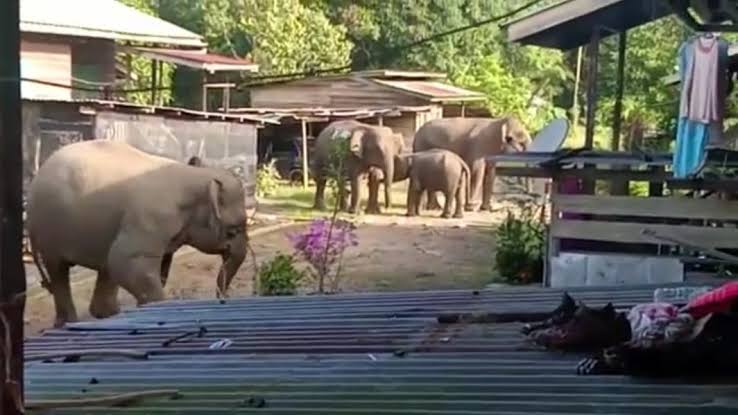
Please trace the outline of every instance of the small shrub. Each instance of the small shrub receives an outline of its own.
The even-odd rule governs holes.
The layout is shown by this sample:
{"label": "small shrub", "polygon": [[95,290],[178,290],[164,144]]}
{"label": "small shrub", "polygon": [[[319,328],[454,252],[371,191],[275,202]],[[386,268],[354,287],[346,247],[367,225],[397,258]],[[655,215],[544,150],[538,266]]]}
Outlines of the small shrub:
{"label": "small shrub", "polygon": [[285,295],[292,295],[296,294],[299,283],[304,277],[305,272],[297,269],[294,263],[295,261],[292,255],[279,254],[271,260],[263,263],[259,268],[259,294],[264,296]]}
{"label": "small shrub", "polygon": [[497,238],[496,245],[496,267],[503,279],[509,283],[523,284],[542,281],[543,269],[545,234],[545,227],[535,213],[532,205],[523,206],[521,214],[517,216],[509,212],[505,220],[498,229],[496,233]]}
{"label": "small shrub", "polygon": [[280,176],[275,164],[275,160],[271,160],[270,162],[262,165],[257,169],[256,180],[256,197],[267,197],[275,194],[276,191],[279,186]]}
{"label": "small shrub", "polygon": [[289,236],[296,253],[310,264],[312,273],[318,284],[318,292],[323,292],[324,284],[326,280],[330,283],[332,291],[337,291],[340,279],[344,251],[350,246],[358,246],[358,238],[355,232],[355,225],[348,221],[333,218],[333,219],[314,219],[310,226],[305,232],[294,234]]}

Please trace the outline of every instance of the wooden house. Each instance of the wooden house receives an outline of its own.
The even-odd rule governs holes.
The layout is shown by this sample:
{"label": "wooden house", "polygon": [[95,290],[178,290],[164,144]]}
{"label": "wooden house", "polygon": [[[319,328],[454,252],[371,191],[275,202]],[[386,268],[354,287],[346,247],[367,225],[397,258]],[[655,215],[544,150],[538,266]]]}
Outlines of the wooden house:
{"label": "wooden house", "polygon": [[390,109],[396,109],[391,116],[378,115],[366,120],[391,127],[396,131],[402,133],[409,142],[418,128],[428,121],[446,116],[459,116],[467,111],[466,104],[479,102],[485,99],[483,94],[453,86],[446,82],[446,75],[438,73],[386,70],[372,70],[339,75],[310,78],[270,84],[252,88],[250,92],[251,107],[258,109],[272,109],[283,112],[287,110],[297,113],[328,111],[355,111],[385,113]]}
{"label": "wooden house", "polygon": [[[200,35],[153,16],[143,13],[114,0],[21,0],[21,58],[22,98],[36,100],[70,100],[84,98],[109,99],[115,97],[114,91],[129,75],[127,56],[135,54],[151,59],[153,67],[165,62],[210,73],[228,71],[255,71],[259,68],[250,61],[207,53],[205,43]],[[152,97],[155,97],[155,84],[159,79],[152,79]]]}

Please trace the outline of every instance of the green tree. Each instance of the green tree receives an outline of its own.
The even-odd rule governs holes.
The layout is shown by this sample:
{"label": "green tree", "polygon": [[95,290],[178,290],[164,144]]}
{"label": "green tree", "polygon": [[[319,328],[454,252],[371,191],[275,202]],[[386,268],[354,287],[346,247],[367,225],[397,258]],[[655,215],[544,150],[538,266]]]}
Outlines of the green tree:
{"label": "green tree", "polygon": [[[131,65],[127,80],[122,86],[122,88],[132,90],[143,90],[151,87],[153,73],[150,59],[139,56],[133,55],[130,60]],[[172,83],[173,66],[168,64],[163,64],[162,69],[158,76],[161,89],[157,92],[160,102],[166,104],[170,102],[172,96],[170,88]],[[121,0],[121,2],[140,11],[154,16],[158,16],[158,5],[157,0]],[[135,92],[126,94],[126,99],[132,102],[143,104],[149,104],[151,101],[151,94],[148,90],[144,92]]]}

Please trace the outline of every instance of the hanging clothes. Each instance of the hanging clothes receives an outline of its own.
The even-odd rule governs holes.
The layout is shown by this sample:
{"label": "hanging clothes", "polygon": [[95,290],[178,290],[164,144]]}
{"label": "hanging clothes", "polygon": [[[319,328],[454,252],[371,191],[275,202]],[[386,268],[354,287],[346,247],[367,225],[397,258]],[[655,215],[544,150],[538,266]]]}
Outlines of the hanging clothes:
{"label": "hanging clothes", "polygon": [[674,176],[680,178],[691,176],[703,160],[705,149],[711,146],[721,146],[723,142],[722,138],[723,122],[728,84],[728,42],[712,34],[694,37],[683,43],[679,51],[679,74],[681,83],[680,106],[676,142],[673,159]]}

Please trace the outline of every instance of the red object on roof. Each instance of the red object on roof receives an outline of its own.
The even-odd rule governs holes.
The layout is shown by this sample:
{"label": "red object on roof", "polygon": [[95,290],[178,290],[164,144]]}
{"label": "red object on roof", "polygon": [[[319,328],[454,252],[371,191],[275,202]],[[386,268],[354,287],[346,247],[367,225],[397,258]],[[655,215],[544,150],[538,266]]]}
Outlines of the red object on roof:
{"label": "red object on roof", "polygon": [[249,59],[237,58],[201,51],[174,49],[144,48],[135,48],[139,53],[149,58],[175,64],[205,70],[209,72],[224,71],[247,71],[254,72],[258,70],[258,66]]}
{"label": "red object on roof", "polygon": [[716,289],[707,292],[695,298],[688,303],[689,304],[683,309],[695,318],[701,318],[710,313],[723,312],[729,311],[738,299],[738,281],[735,281],[727,283]]}

